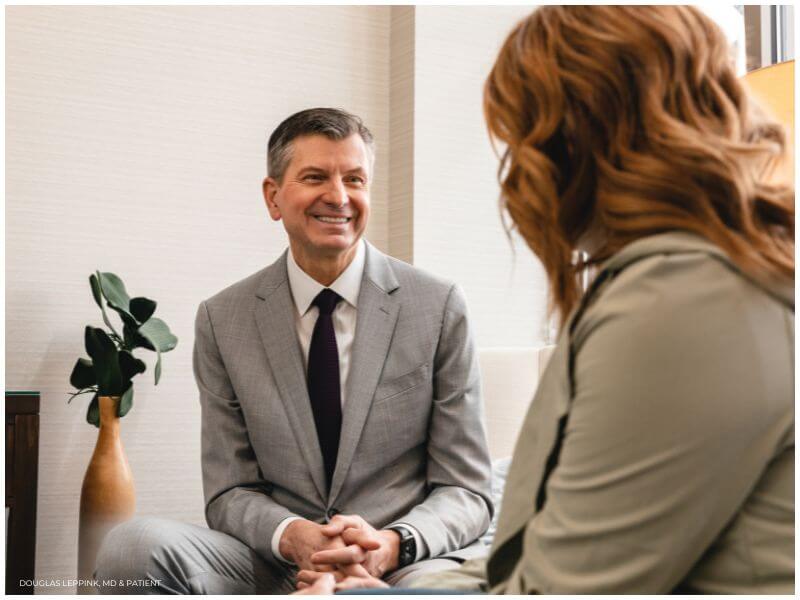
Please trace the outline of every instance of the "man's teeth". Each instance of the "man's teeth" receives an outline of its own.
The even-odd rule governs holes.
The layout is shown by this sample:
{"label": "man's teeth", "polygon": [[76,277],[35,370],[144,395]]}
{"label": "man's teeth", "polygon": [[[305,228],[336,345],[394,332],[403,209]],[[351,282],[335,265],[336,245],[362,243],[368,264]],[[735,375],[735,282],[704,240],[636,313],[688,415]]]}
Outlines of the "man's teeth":
{"label": "man's teeth", "polygon": [[325,223],[342,224],[347,223],[350,219],[347,217],[333,217],[319,216],[315,216],[316,219]]}

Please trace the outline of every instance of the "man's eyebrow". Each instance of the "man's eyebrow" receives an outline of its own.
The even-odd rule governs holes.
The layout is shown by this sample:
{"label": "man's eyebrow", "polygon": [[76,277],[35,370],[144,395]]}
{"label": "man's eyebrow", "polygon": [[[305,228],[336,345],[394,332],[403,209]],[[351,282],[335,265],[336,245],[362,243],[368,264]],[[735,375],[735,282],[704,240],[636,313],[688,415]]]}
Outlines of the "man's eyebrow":
{"label": "man's eyebrow", "polygon": [[361,172],[359,173],[367,174],[367,173],[366,169],[362,166],[357,166],[346,171],[344,172],[349,174],[352,173]]}
{"label": "man's eyebrow", "polygon": [[311,165],[313,166],[307,166],[301,169],[298,173],[298,175],[300,175],[309,172],[315,172],[326,173],[325,169],[321,168],[322,167],[315,166]]}

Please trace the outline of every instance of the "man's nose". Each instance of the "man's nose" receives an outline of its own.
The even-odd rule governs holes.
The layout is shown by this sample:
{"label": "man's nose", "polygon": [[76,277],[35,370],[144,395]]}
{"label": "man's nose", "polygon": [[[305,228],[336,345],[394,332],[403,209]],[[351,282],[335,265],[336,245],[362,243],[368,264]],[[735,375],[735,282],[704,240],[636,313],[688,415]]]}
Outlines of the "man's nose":
{"label": "man's nose", "polygon": [[340,180],[333,180],[327,190],[323,199],[329,205],[339,208],[345,206],[349,201],[349,200],[346,188]]}

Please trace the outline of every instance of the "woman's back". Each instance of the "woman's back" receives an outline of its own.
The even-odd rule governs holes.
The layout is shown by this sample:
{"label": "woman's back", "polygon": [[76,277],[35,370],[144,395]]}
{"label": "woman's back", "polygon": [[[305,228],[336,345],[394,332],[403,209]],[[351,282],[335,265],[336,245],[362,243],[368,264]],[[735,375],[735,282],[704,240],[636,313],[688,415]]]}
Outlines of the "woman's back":
{"label": "woman's back", "polygon": [[[720,250],[698,237],[683,233],[671,233],[640,239],[607,263],[608,282],[599,284],[596,296],[573,331],[576,356],[576,395],[581,394],[581,363],[593,359],[579,356],[586,338],[620,318],[618,338],[606,348],[606,358],[625,370],[626,350],[632,354],[628,368],[644,370],[626,380],[609,375],[609,384],[620,393],[643,381],[653,392],[641,388],[639,402],[665,402],[664,406],[651,408],[654,420],[643,419],[636,446],[623,451],[644,453],[661,431],[665,433],[663,452],[675,455],[653,469],[654,485],[662,490],[662,502],[672,497],[674,509],[684,502],[696,505],[672,519],[667,509],[661,515],[675,531],[666,537],[671,544],[683,539],[689,546],[672,550],[684,556],[702,552],[679,586],[679,591],[725,593],[790,593],[794,584],[794,301],[792,285],[755,282],[743,274]],[[671,468],[683,464],[687,471]]]}
{"label": "woman's back", "polygon": [[515,452],[488,570],[493,593],[665,593],[669,592],[790,593],[794,582],[794,514],[793,289],[789,286],[763,286],[742,275],[720,250],[695,235],[670,232],[645,238],[628,246],[607,262],[595,283],[567,325],[523,427]]}

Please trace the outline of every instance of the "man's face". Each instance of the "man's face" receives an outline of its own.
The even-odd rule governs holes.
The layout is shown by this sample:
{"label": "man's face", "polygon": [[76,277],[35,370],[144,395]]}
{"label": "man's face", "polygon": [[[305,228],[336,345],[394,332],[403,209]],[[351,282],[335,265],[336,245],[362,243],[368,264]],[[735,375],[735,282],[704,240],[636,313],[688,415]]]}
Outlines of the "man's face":
{"label": "man's face", "polygon": [[321,135],[300,136],[292,141],[291,160],[280,183],[270,177],[264,180],[263,191],[270,215],[275,220],[282,220],[293,247],[307,256],[332,257],[346,253],[355,246],[365,230],[369,215],[370,204],[369,195],[370,157],[367,148],[359,134],[355,134],[343,140],[333,140]]}

